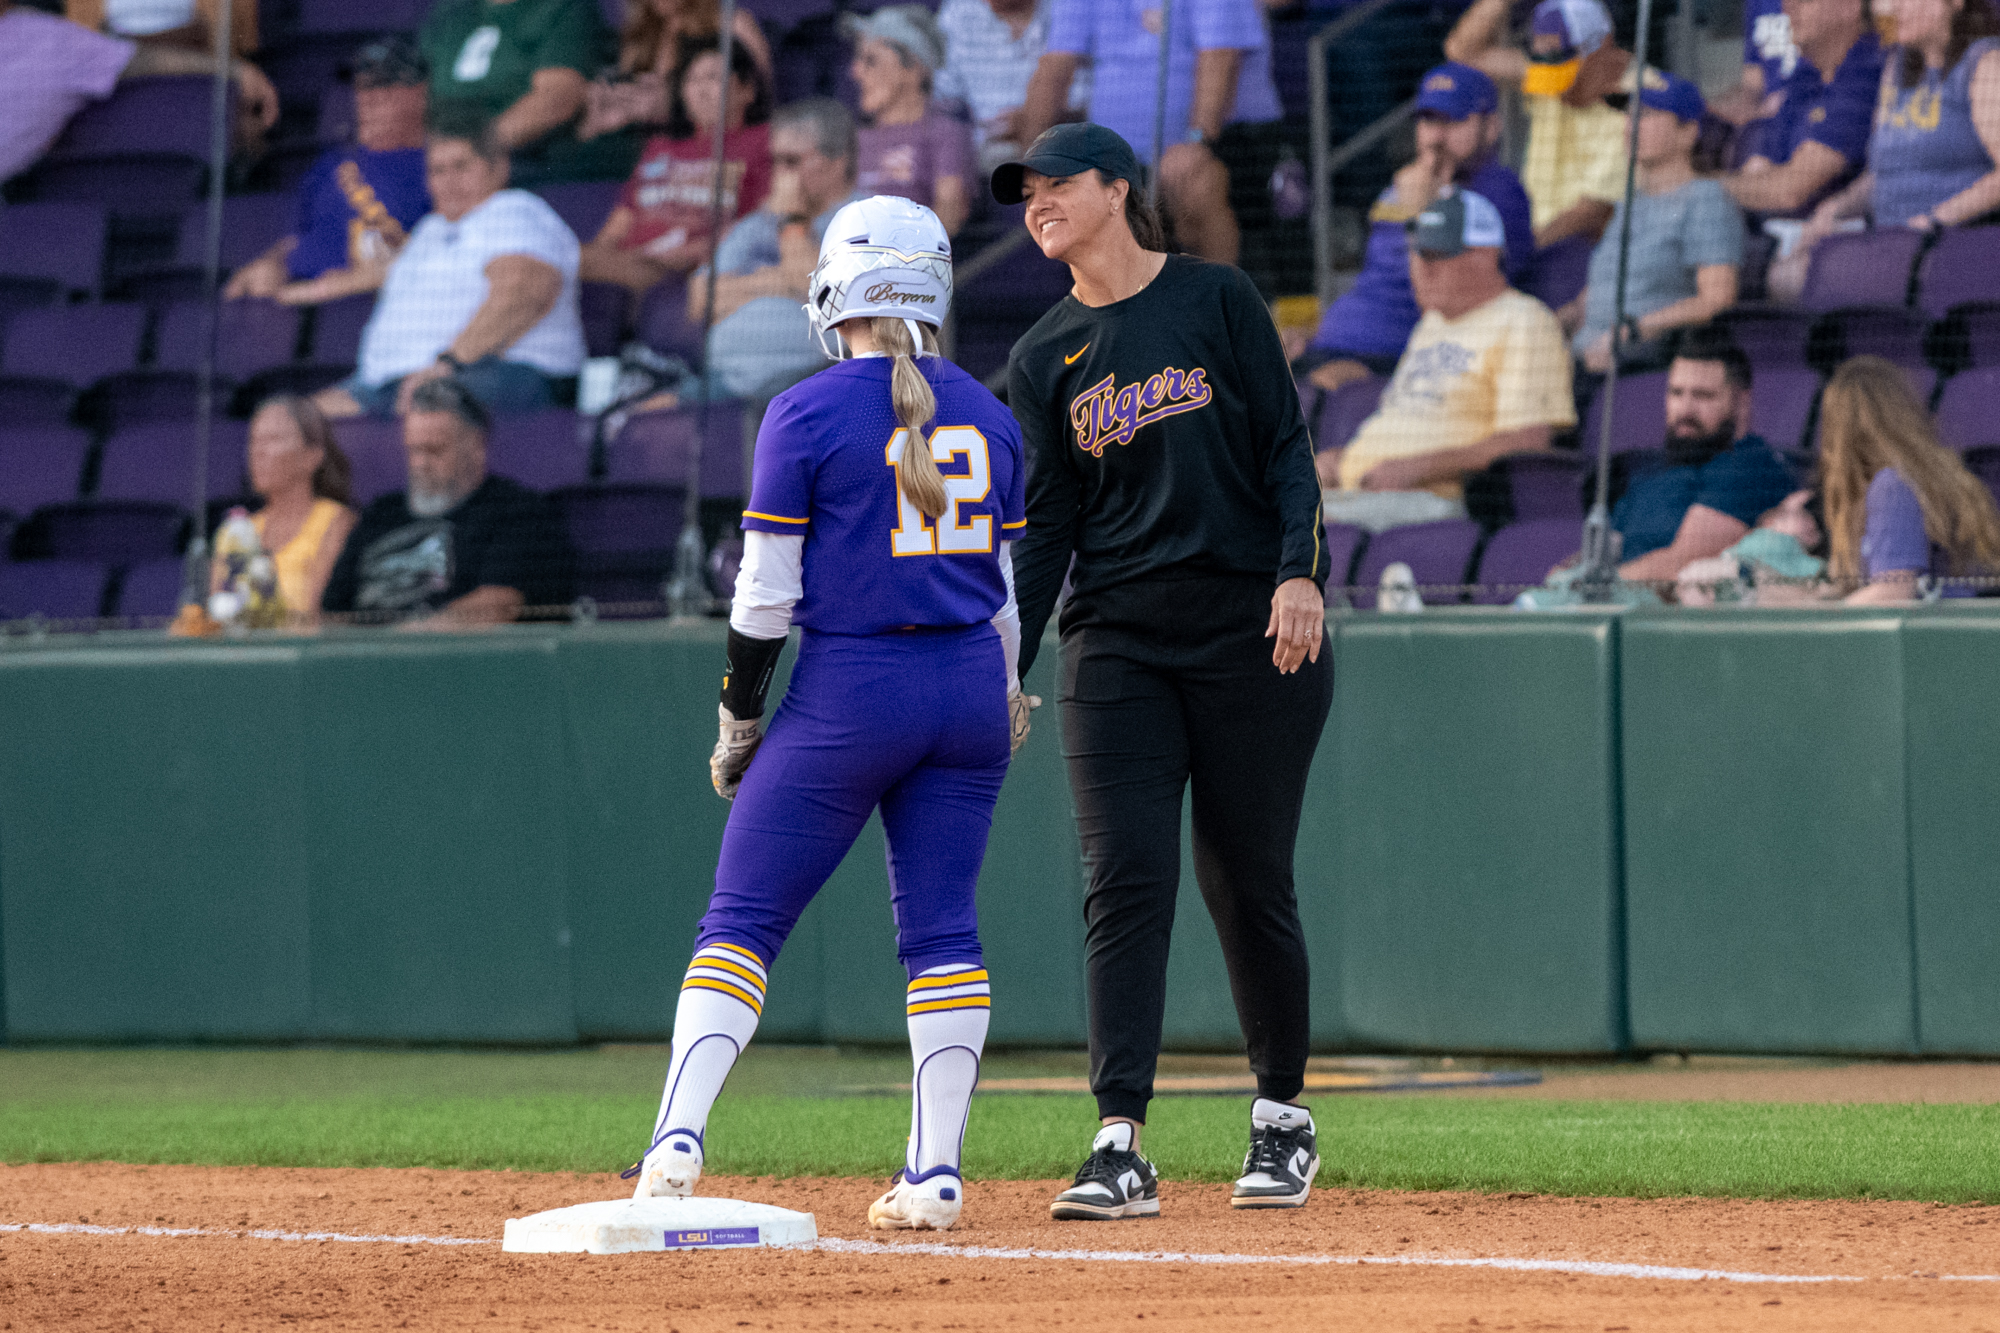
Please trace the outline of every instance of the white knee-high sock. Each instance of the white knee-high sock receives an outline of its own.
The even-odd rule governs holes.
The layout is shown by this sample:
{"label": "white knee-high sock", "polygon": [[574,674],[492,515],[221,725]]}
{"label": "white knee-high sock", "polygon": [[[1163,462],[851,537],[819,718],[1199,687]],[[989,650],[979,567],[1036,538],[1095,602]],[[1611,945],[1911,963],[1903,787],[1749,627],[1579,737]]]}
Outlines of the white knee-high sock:
{"label": "white knee-high sock", "polygon": [[956,965],[928,969],[908,984],[907,1017],[914,1068],[911,1132],[906,1153],[906,1178],[915,1181],[940,1173],[957,1175],[971,1096],[976,1085],[990,1013],[990,988],[987,971],[977,966]]}
{"label": "white knee-high sock", "polygon": [[710,1110],[737,1058],[757,1028],[768,978],[762,962],[746,948],[718,942],[697,951],[685,976],[676,1011],[671,1060],[653,1140],[653,1147],[677,1132],[702,1140]]}

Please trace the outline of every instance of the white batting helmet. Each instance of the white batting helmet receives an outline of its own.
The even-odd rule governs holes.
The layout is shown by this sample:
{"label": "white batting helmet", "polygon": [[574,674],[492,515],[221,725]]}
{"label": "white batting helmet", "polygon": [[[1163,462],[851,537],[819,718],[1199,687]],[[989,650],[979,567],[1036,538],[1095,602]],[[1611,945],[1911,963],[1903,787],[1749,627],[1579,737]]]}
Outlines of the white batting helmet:
{"label": "white batting helmet", "polygon": [[880,195],[846,204],[834,216],[825,233],[805,309],[814,337],[831,358],[839,360],[845,352],[833,328],[849,319],[881,316],[941,327],[952,296],[951,242],[933,211],[904,198]]}

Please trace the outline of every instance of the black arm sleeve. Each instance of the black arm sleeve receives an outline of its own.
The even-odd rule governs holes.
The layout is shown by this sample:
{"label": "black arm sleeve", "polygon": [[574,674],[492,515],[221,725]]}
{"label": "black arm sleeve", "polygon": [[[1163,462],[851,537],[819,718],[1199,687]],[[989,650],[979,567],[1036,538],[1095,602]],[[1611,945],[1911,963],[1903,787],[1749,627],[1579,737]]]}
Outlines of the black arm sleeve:
{"label": "black arm sleeve", "polygon": [[732,627],[728,630],[725,668],[720,701],[738,721],[761,717],[775,669],[787,641],[784,637],[770,640],[751,638]]}
{"label": "black arm sleeve", "polygon": [[359,560],[366,543],[379,535],[364,516],[351,531],[335,563],[323,592],[319,609],[330,613],[346,613],[354,610],[359,588]]}
{"label": "black arm sleeve", "polygon": [[1265,448],[1264,484],[1278,511],[1282,541],[1277,583],[1304,576],[1324,588],[1330,570],[1322,524],[1322,494],[1314,464],[1313,447],[1296,386],[1272,317],[1248,276],[1236,270],[1225,299],[1225,311],[1254,438]]}
{"label": "black arm sleeve", "polygon": [[1014,548],[1015,590],[1020,619],[1019,674],[1024,680],[1037,655],[1042,637],[1069,568],[1081,506],[1081,481],[1070,464],[1059,433],[1052,434],[1043,394],[1033,384],[1018,355],[1009,370],[1009,406],[1021,428],[1030,470],[1026,494],[1027,529]]}

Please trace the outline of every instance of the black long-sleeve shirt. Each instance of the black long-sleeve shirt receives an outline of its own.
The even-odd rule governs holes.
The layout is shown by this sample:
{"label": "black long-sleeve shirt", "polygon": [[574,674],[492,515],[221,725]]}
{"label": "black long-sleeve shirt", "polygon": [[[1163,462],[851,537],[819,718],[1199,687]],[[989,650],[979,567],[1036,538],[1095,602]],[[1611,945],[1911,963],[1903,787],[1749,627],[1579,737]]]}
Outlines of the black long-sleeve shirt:
{"label": "black long-sleeve shirt", "polygon": [[1237,268],[1171,255],[1158,276],[1138,294],[1107,306],[1089,307],[1070,295],[1052,309],[1013,347],[1009,372],[1009,401],[1033,458],[1027,494],[1027,528],[1013,554],[1022,636],[1020,670],[1028,670],[1074,553],[1073,595],[1081,600],[1132,580],[1179,574],[1249,574],[1270,577],[1274,585],[1303,576],[1323,585],[1329,571],[1321,523],[1321,493],[1299,397],[1270,314],[1252,282]]}

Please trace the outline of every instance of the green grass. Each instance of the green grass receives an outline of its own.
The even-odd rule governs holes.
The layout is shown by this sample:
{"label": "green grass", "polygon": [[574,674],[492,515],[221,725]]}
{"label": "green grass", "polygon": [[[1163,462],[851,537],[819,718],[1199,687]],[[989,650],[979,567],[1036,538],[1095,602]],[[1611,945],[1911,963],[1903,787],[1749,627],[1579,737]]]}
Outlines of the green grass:
{"label": "green grass", "polygon": [[[655,1048],[537,1054],[331,1051],[0,1051],[0,1161],[84,1160],[301,1166],[412,1166],[597,1171],[621,1168],[645,1144],[665,1055]],[[1387,1095],[1324,1097],[1317,1104],[1328,1184],[1590,1195],[2000,1199],[2000,1107],[1963,1105],[1841,1105],[1520,1101]],[[886,1175],[900,1162],[908,1105],[898,1096],[836,1096],[840,1089],[894,1082],[907,1068],[898,1055],[752,1049],[717,1108],[709,1133],[712,1171],[764,1175]],[[967,1172],[990,1178],[1051,1178],[1071,1172],[1094,1121],[1085,1096],[992,1096],[977,1100],[967,1146]],[[1245,1109],[1240,1098],[1175,1098],[1156,1102],[1146,1147],[1169,1179],[1227,1180],[1242,1151]],[[993,1074],[1076,1073],[1076,1056],[995,1057]]]}

